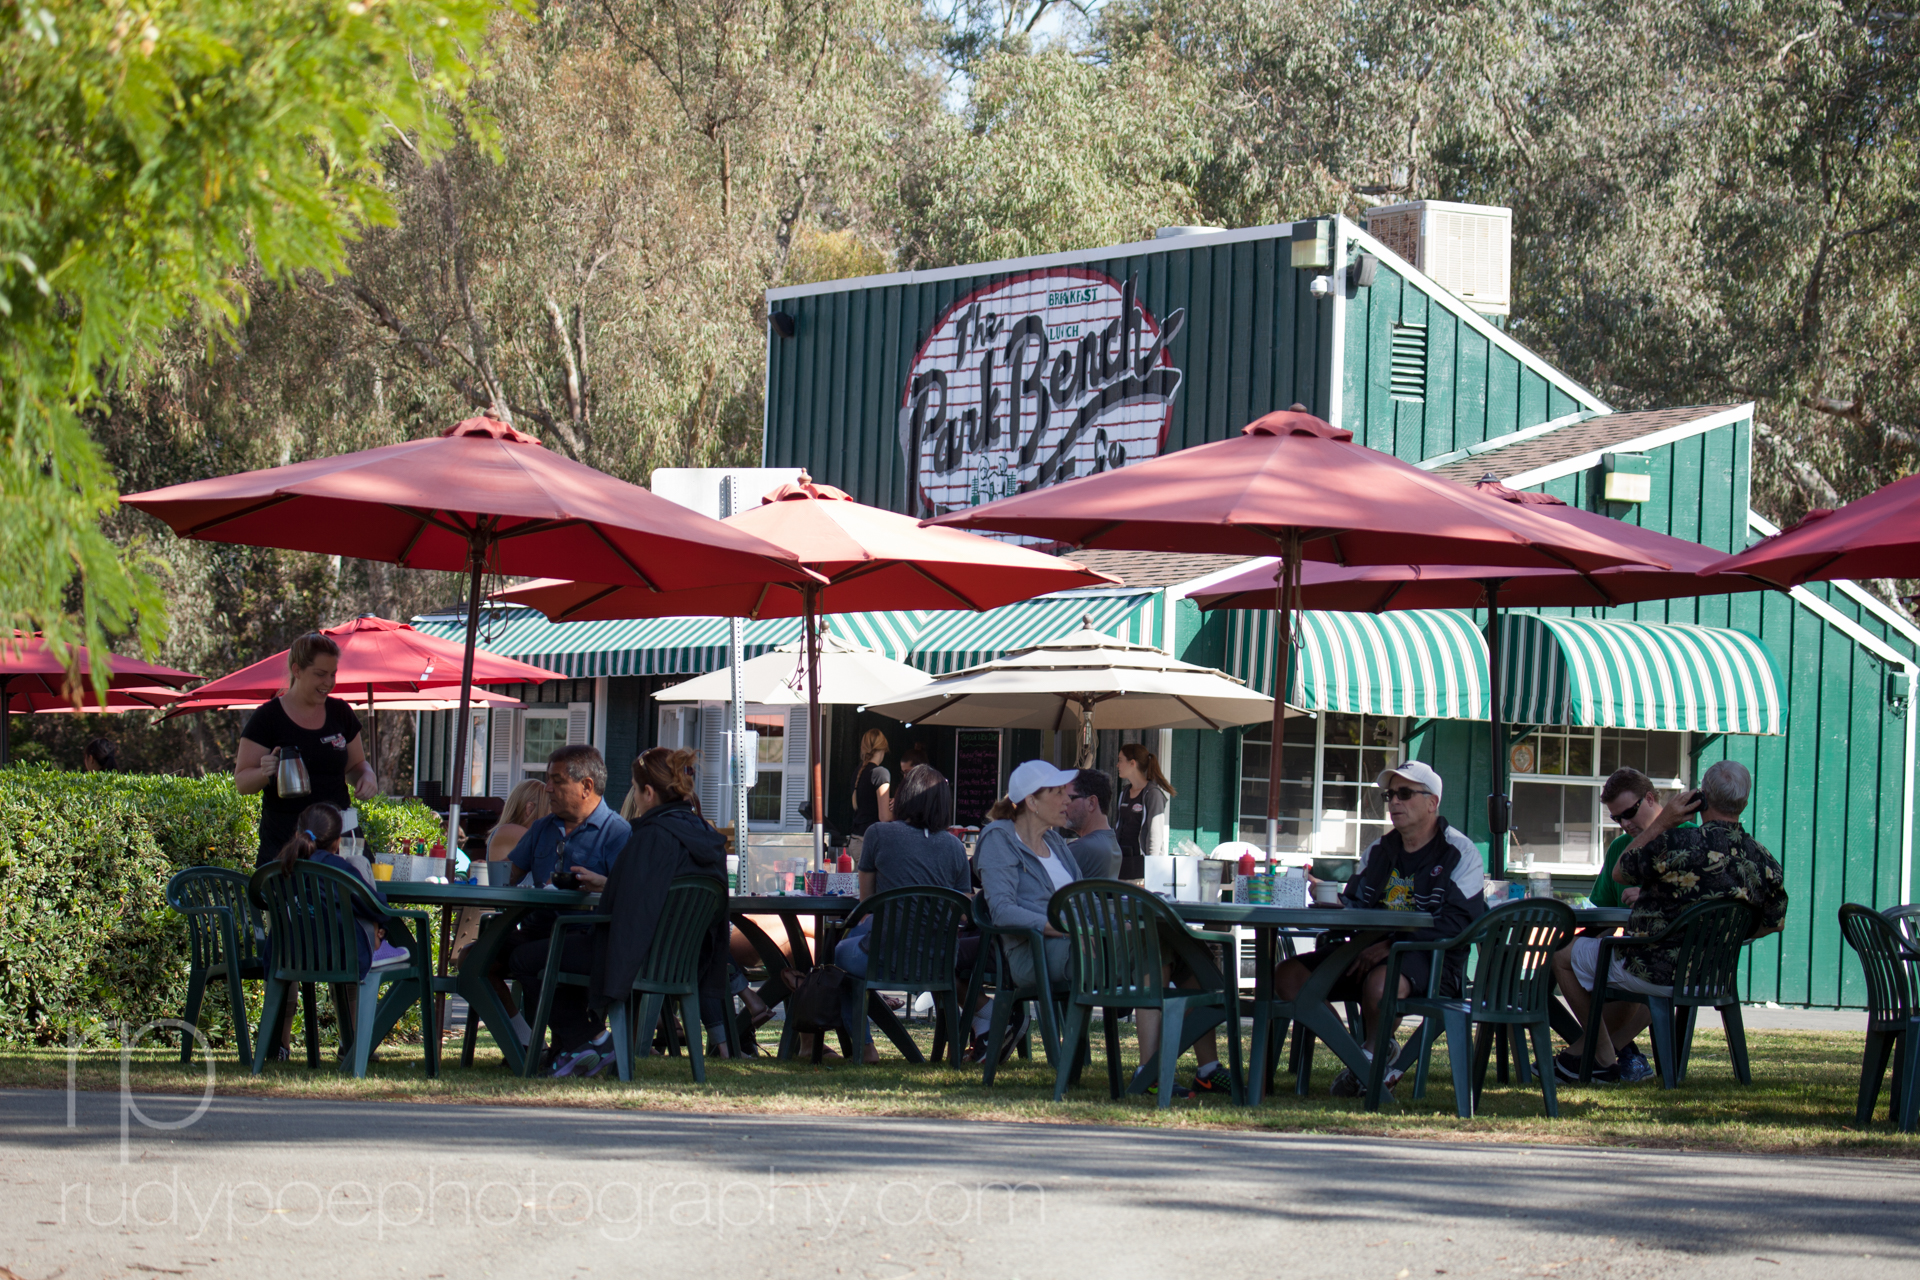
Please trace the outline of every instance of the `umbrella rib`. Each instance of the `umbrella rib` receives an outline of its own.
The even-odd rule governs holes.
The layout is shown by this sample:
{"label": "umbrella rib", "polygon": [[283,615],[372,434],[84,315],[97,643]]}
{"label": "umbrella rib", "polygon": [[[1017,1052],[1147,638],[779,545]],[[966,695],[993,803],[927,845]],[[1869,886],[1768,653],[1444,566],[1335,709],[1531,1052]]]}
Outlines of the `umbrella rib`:
{"label": "umbrella rib", "polygon": [[1175,700],[1207,724],[1210,729],[1220,730],[1221,726],[1194,706],[1183,696],[1175,694]]}
{"label": "umbrella rib", "polygon": [[566,606],[554,620],[559,621],[569,620],[580,612],[623,589],[619,586],[607,585],[583,599]]}
{"label": "umbrella rib", "polygon": [[[470,538],[474,530],[462,526],[454,522],[442,518],[432,511],[393,504],[385,504],[392,510],[410,516],[423,522],[423,530],[415,535],[416,539],[424,534],[424,526],[428,525],[440,529],[464,540]],[[409,543],[408,552],[413,548]]]}
{"label": "umbrella rib", "polygon": [[955,599],[960,600],[967,608],[976,612],[985,611],[983,606],[930,574],[918,564],[913,562],[906,562],[908,568],[923,578],[932,585]]}
{"label": "umbrella rib", "polygon": [[589,523],[584,526],[601,540],[628,569],[651,591],[658,593],[663,589],[647,574],[595,524]]}
{"label": "umbrella rib", "polygon": [[213,519],[191,526],[185,530],[182,536],[199,537],[206,531],[231,521],[238,520],[287,501],[294,495],[276,494],[263,500]]}

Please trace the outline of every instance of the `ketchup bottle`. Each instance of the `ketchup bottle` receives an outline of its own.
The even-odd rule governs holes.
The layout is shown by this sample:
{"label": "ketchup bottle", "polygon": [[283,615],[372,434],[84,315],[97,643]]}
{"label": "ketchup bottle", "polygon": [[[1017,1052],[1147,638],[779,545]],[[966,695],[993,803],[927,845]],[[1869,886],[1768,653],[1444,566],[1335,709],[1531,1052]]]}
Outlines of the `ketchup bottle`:
{"label": "ketchup bottle", "polygon": [[843,852],[839,857],[837,863],[837,870],[842,873],[852,872],[855,869],[853,859],[849,853]]}
{"label": "ketchup bottle", "polygon": [[1241,855],[1238,861],[1238,874],[1243,877],[1251,877],[1255,872],[1256,863],[1253,854],[1249,852]]}

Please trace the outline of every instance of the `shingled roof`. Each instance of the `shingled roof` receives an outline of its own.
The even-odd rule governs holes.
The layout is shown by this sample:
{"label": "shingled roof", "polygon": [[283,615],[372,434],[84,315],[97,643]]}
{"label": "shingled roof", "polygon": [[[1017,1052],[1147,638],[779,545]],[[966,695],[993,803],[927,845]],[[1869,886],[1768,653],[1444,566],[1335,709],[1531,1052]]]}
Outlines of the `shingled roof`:
{"label": "shingled roof", "polygon": [[1708,405],[1588,416],[1544,432],[1518,432],[1509,437],[1498,437],[1472,449],[1426,464],[1436,474],[1471,484],[1489,473],[1504,481],[1592,453],[1605,451],[1669,431],[1685,435],[1684,427],[1742,409],[1745,405]]}
{"label": "shingled roof", "polygon": [[1126,587],[1157,589],[1180,584],[1250,561],[1248,557],[1239,555],[1193,554],[1111,549],[1086,549],[1064,553],[1066,557],[1089,568],[1116,578]]}

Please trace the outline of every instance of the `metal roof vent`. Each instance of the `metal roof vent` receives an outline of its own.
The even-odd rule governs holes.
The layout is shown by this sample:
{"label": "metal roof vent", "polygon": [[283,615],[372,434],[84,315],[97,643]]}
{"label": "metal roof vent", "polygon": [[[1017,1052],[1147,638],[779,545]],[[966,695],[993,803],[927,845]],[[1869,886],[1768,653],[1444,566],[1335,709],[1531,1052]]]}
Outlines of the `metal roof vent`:
{"label": "metal roof vent", "polygon": [[1394,252],[1479,312],[1505,316],[1510,310],[1511,209],[1428,200],[1371,208],[1364,214],[1368,232]]}
{"label": "metal roof vent", "polygon": [[1155,239],[1167,239],[1189,235],[1217,233],[1227,229],[1222,227],[1199,225],[1182,225],[1157,228],[1155,235]]}

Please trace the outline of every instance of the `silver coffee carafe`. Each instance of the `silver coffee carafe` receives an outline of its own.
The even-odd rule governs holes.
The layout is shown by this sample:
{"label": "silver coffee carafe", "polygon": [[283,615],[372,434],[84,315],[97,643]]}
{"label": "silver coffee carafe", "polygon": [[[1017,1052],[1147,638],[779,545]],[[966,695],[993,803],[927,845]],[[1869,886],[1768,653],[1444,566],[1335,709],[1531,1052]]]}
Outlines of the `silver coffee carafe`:
{"label": "silver coffee carafe", "polygon": [[283,799],[303,797],[310,793],[310,779],[308,771],[297,748],[292,746],[280,747],[280,756],[276,779],[276,788],[278,796]]}

